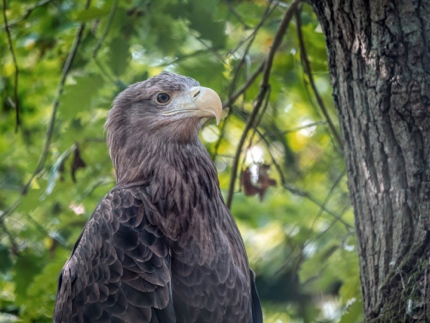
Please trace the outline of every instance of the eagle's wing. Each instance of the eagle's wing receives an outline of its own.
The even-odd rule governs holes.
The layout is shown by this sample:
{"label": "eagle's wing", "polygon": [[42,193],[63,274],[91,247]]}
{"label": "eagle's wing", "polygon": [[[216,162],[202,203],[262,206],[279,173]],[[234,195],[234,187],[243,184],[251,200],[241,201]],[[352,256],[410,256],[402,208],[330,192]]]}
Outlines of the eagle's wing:
{"label": "eagle's wing", "polygon": [[253,318],[252,322],[255,323],[263,323],[263,316],[260,301],[255,284],[255,274],[250,268],[251,286],[252,307],[252,318]]}
{"label": "eagle's wing", "polygon": [[153,212],[150,205],[143,200],[138,188],[112,190],[101,202],[92,215],[75,246],[73,253],[64,267],[60,276],[54,318],[54,322],[160,322],[167,323],[176,321],[172,300],[170,265],[170,251],[160,231],[147,221],[148,213]]}

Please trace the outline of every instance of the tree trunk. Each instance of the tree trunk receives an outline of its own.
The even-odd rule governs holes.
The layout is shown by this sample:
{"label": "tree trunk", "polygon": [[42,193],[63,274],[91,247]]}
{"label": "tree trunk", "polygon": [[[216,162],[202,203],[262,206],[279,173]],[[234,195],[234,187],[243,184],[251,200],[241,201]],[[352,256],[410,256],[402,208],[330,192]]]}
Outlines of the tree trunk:
{"label": "tree trunk", "polygon": [[311,0],[325,34],[329,57],[329,65],[333,87],[335,103],[338,110],[343,140],[344,155],[346,160],[350,193],[354,205],[363,298],[366,321],[383,322],[430,322],[430,244],[430,99],[430,0]]}

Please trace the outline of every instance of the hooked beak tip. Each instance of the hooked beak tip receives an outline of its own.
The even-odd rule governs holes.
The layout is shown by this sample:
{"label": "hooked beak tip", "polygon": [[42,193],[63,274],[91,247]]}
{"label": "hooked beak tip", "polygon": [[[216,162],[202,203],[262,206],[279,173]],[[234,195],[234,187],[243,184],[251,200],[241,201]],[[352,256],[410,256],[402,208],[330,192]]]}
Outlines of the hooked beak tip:
{"label": "hooked beak tip", "polygon": [[205,87],[193,87],[190,91],[194,101],[196,109],[201,110],[201,117],[215,117],[217,125],[218,125],[221,119],[222,115],[222,102],[218,94],[213,90],[209,88]]}

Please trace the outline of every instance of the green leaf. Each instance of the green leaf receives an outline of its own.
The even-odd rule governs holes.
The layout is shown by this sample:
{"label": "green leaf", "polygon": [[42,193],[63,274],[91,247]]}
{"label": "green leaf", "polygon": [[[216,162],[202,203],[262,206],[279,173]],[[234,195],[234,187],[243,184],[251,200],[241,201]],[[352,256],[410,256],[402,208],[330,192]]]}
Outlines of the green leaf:
{"label": "green leaf", "polygon": [[225,26],[225,22],[220,20],[216,21],[215,14],[217,9],[214,1],[210,0],[205,0],[201,1],[189,1],[179,6],[182,14],[190,23],[190,27],[199,33],[201,38],[211,41],[214,48],[224,48],[226,43]]}
{"label": "green leaf", "polygon": [[45,191],[44,195],[42,195],[42,199],[47,195],[51,194],[54,188],[55,184],[56,181],[59,176],[60,169],[64,162],[67,157],[76,149],[76,145],[73,145],[73,146],[59,156],[57,160],[56,160],[49,173],[48,181],[48,185]]}
{"label": "green leaf", "polygon": [[346,314],[343,314],[339,323],[358,323],[363,322],[363,305],[361,301],[355,301],[353,304],[348,307],[345,313]]}
{"label": "green leaf", "polygon": [[126,70],[130,57],[131,57],[129,48],[130,44],[128,39],[124,37],[116,37],[109,43],[110,50],[108,58],[108,63],[112,71],[116,76],[120,76]]}
{"label": "green leaf", "polygon": [[104,8],[100,9],[100,8],[93,7],[88,9],[84,10],[77,11],[75,14],[75,21],[82,22],[86,22],[106,16],[109,12],[109,8]]}
{"label": "green leaf", "polygon": [[27,290],[33,279],[40,271],[42,268],[42,261],[43,257],[34,254],[27,251],[23,251],[19,256],[13,268],[13,277],[15,284],[15,288],[16,300],[17,304],[22,304],[26,302],[27,296]]}
{"label": "green leaf", "polygon": [[10,248],[2,244],[0,244],[0,272],[2,273],[6,273],[12,265],[12,262],[10,258]]}
{"label": "green leaf", "polygon": [[89,111],[92,106],[92,99],[97,96],[98,92],[103,85],[103,80],[101,76],[97,74],[90,74],[85,76],[76,78],[76,83],[72,85],[67,85],[65,88],[64,94],[61,99],[60,103],[59,112],[63,118],[68,118],[72,119],[76,117],[79,112],[85,111]]}
{"label": "green leaf", "polygon": [[62,249],[58,249],[50,260],[39,274],[35,276],[27,291],[27,297],[25,306],[25,310],[22,316],[29,320],[34,320],[35,318],[42,320],[49,318],[52,314],[55,302],[55,297],[58,284],[58,278],[62,268],[70,253]]}

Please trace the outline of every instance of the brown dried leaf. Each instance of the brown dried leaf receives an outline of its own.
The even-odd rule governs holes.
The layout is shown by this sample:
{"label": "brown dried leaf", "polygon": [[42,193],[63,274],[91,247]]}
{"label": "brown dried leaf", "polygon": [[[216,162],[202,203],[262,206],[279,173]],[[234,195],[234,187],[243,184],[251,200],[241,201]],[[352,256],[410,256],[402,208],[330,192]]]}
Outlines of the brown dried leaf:
{"label": "brown dried leaf", "polygon": [[244,194],[247,196],[253,196],[257,194],[259,195],[260,200],[262,200],[267,190],[270,186],[276,186],[276,180],[270,178],[268,172],[270,168],[270,165],[262,164],[258,164],[258,178],[255,184],[253,183],[252,176],[249,166],[244,170],[241,175],[241,184],[243,188]]}
{"label": "brown dried leaf", "polygon": [[263,165],[259,165],[258,174],[258,181],[261,185],[259,189],[259,194],[260,200],[262,200],[266,191],[269,187],[270,186],[276,186],[276,180],[270,178],[268,172],[270,168],[270,165],[262,164]]}
{"label": "brown dried leaf", "polygon": [[76,182],[76,178],[75,175],[77,170],[80,168],[85,168],[86,166],[85,162],[82,159],[80,155],[80,152],[79,147],[78,145],[74,151],[74,156],[71,169],[71,174],[73,182],[77,183]]}
{"label": "brown dried leaf", "polygon": [[241,182],[245,196],[252,196],[258,193],[258,187],[257,187],[252,183],[251,174],[249,167],[248,167],[242,172],[241,177]]}

